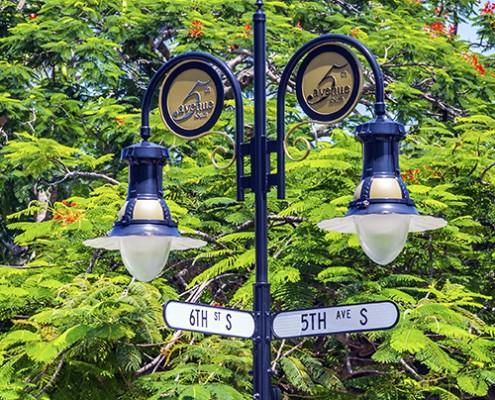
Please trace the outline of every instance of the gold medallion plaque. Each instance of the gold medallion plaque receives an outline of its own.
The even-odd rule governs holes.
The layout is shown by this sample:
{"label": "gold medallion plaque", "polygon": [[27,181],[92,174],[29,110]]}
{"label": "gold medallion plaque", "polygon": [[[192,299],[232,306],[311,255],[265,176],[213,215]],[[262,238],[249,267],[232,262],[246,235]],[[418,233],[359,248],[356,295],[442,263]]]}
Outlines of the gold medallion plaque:
{"label": "gold medallion plaque", "polygon": [[312,119],[328,123],[335,123],[346,117],[356,106],[360,98],[363,82],[363,77],[361,67],[356,55],[344,46],[336,44],[328,44],[318,47],[309,53],[302,63],[297,74],[296,92],[299,103],[304,112]]}
{"label": "gold medallion plaque", "polygon": [[210,130],[218,120],[223,106],[223,83],[215,70],[208,64],[192,61],[180,65],[170,73],[163,83],[160,95],[160,111],[163,120],[170,130],[179,136],[190,138],[196,137]]}

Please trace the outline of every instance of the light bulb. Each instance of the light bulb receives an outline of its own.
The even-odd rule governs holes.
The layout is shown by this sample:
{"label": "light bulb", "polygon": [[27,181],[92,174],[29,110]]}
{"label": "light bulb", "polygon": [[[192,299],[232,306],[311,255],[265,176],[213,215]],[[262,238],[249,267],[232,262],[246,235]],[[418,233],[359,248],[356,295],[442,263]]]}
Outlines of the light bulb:
{"label": "light bulb", "polygon": [[121,257],[129,273],[138,280],[146,282],[150,281],[160,274],[164,267],[168,259],[173,239],[172,237],[160,236],[125,236],[119,237]]}
{"label": "light bulb", "polygon": [[410,221],[410,216],[402,214],[372,214],[364,216],[358,216],[354,217],[354,222],[359,241],[362,248],[369,258],[378,264],[385,265],[391,262],[397,257],[404,247],[409,229]]}

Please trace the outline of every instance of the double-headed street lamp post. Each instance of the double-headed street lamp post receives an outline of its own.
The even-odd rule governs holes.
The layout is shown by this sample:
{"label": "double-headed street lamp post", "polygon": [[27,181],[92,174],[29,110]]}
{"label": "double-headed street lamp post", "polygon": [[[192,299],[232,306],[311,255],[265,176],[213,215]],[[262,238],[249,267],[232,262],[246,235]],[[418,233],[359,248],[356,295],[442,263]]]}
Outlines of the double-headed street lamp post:
{"label": "double-headed street lamp post", "polygon": [[[127,199],[109,236],[85,241],[88,246],[121,251],[124,263],[131,274],[140,280],[149,281],[158,275],[165,265],[170,250],[185,250],[207,244],[200,240],[181,236],[163,198],[162,183],[162,168],[168,156],[168,149],[148,142],[151,135],[149,118],[152,95],[163,80],[160,103],[163,120],[174,134],[192,140],[208,133],[218,119],[223,107],[223,83],[217,71],[221,73],[233,90],[236,111],[235,142],[235,155],[237,167],[237,199],[243,201],[245,189],[252,189],[255,198],[256,280],[254,287],[254,310],[245,321],[253,320],[253,332],[239,336],[253,338],[253,365],[254,400],[273,400],[278,396],[271,385],[271,359],[272,321],[267,246],[267,194],[271,187],[277,187],[279,199],[285,198],[284,153],[285,127],[285,97],[290,78],[298,66],[296,92],[301,108],[313,120],[328,123],[337,122],[349,114],[358,102],[362,84],[362,75],[357,57],[344,45],[352,46],[362,54],[371,66],[376,86],[375,119],[357,127],[357,137],[363,144],[363,173],[347,216],[320,222],[321,228],[359,235],[361,245],[368,256],[379,264],[386,264],[394,259],[403,248],[408,232],[435,229],[445,225],[442,219],[419,215],[400,175],[398,160],[398,143],[405,135],[404,126],[385,118],[384,90],[382,74],[373,54],[355,39],[340,35],[324,35],[307,43],[296,52],[287,65],[282,75],[277,96],[277,139],[266,137],[266,17],[261,0],[257,0],[253,21],[254,43],[254,136],[248,143],[244,143],[243,107],[240,86],[233,73],[223,61],[205,53],[189,53],[178,56],[164,64],[153,77],[144,96],[142,110],[141,143],[123,149],[122,156],[129,164],[129,187]],[[271,174],[270,153],[277,154],[277,172]],[[245,176],[244,157],[250,157],[251,175]],[[192,323],[192,317],[184,328],[201,331]],[[391,318],[385,327],[390,327],[397,321]],[[327,315],[323,311],[318,314],[321,319]],[[205,333],[222,333],[221,329]]]}

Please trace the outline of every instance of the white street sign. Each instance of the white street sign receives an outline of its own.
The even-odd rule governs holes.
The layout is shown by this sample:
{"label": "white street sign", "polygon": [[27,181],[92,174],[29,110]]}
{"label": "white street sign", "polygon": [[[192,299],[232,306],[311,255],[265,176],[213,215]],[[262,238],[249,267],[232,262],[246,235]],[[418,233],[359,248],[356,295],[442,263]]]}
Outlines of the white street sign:
{"label": "white street sign", "polygon": [[244,338],[251,338],[254,334],[255,324],[253,315],[249,312],[220,307],[208,306],[198,304],[175,301],[168,301],[164,307],[164,318],[166,323],[170,328],[183,330],[200,332],[210,334],[214,334]]}
{"label": "white street sign", "polygon": [[387,329],[391,328],[396,325],[399,319],[399,311],[397,306],[391,301],[356,304],[322,308],[288,311],[281,312],[275,315],[272,325],[272,330],[275,337],[279,339],[291,338],[307,336],[316,336],[340,333],[346,333]]}

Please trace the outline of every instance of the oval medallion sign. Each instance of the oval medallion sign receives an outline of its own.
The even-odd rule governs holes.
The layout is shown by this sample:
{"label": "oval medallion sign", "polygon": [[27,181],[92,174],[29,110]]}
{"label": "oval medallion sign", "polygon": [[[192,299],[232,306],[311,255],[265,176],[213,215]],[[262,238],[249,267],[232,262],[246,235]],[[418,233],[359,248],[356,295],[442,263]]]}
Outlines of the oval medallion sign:
{"label": "oval medallion sign", "polygon": [[328,123],[334,123],[343,119],[354,109],[358,102],[362,91],[363,79],[361,67],[356,55],[347,48],[338,44],[325,44],[310,52],[301,64],[297,74],[296,93],[300,106],[309,117],[315,120]]}
{"label": "oval medallion sign", "polygon": [[162,85],[160,96],[160,111],[163,120],[170,130],[177,135],[188,138],[194,138],[208,131],[215,125],[222,111],[224,96],[223,84],[218,74],[210,65],[196,61],[186,61],[171,72]]}

